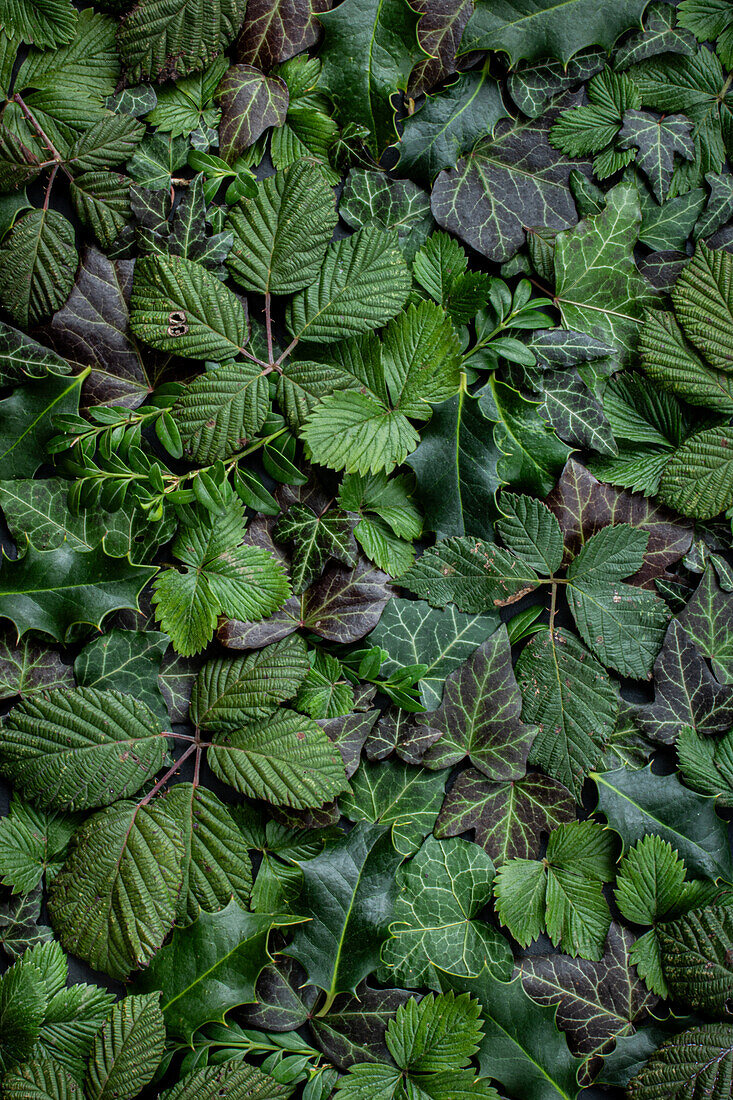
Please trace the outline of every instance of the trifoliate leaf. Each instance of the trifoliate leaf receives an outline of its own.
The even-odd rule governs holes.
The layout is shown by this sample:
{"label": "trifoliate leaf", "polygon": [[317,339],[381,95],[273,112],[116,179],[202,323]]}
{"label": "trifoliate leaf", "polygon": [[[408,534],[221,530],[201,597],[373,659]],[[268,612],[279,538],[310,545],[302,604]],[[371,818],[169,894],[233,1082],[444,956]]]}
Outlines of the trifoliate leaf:
{"label": "trifoliate leaf", "polygon": [[482,1034],[479,1019],[481,1006],[467,994],[429,994],[419,1002],[414,998],[398,1008],[386,1031],[386,1044],[397,1065],[412,1074],[428,1074],[444,1072],[466,1067],[478,1048]]}
{"label": "trifoliate leaf", "polygon": [[616,902],[623,916],[637,925],[649,925],[664,917],[677,905],[685,887],[686,871],[684,862],[668,842],[655,833],[643,837],[630,848],[620,865],[615,893]]}
{"label": "trifoliate leaf", "polygon": [[302,160],[291,167],[260,182],[255,198],[245,198],[231,210],[226,223],[234,235],[234,243],[226,263],[235,279],[247,290],[259,293],[292,294],[314,282],[322,265],[337,219],[331,190],[318,170]]}
{"label": "trifoliate leaf", "polygon": [[149,707],[131,695],[91,688],[72,690],[60,689],[28,700],[15,707],[3,721],[2,768],[28,796],[47,806],[69,809],[85,809],[107,804],[133,794],[163,766],[167,744],[160,723]]}
{"label": "trifoliate leaf", "polygon": [[132,969],[149,963],[172,927],[182,880],[181,864],[183,849],[180,831],[171,817],[157,804],[151,806],[122,801],[91,816],[75,835],[73,848],[64,868],[52,884],[49,897],[49,909],[53,926],[65,949],[83,959],[94,969],[103,971],[119,979],[127,977]]}
{"label": "trifoliate leaf", "polygon": [[151,78],[161,80],[172,79],[205,68],[235,36],[244,18],[245,4],[240,0],[214,0],[210,6],[203,6],[203,0],[178,0],[173,4],[160,0],[142,0],[122,20],[118,33],[118,43],[128,81],[132,83]]}
{"label": "trifoliate leaf", "polygon": [[391,937],[382,948],[383,971],[389,980],[398,980],[409,988],[440,988],[439,971],[475,977],[487,966],[495,976],[507,978],[511,970],[511,955],[508,943],[493,927],[478,919],[478,914],[490,898],[494,872],[493,863],[483,849],[457,837],[441,841],[429,836],[416,855],[400,869],[398,880],[400,889],[394,908],[394,921],[390,926]]}
{"label": "trifoliate leaf", "polygon": [[165,1026],[159,1003],[159,995],[154,993],[146,996],[128,996],[114,1006],[107,1021],[97,1036],[91,1055],[85,1081],[85,1092],[89,1100],[131,1100],[152,1078],[163,1056],[165,1039]]}
{"label": "trifoliate leaf", "polygon": [[221,156],[228,162],[235,162],[269,127],[282,125],[286,118],[289,97],[287,87],[279,77],[269,77],[250,65],[237,63],[227,71],[217,89],[217,100],[221,108],[221,121],[219,129]]}

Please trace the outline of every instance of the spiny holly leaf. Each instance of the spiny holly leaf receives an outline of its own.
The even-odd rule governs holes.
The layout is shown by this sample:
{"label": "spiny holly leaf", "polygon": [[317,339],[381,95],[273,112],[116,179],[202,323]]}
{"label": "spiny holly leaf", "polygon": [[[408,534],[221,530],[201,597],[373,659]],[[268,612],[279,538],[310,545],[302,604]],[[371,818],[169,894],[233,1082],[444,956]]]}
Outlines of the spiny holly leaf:
{"label": "spiny holly leaf", "polygon": [[543,861],[509,860],[498,870],[495,886],[496,906],[500,919],[523,947],[546,931],[555,946],[561,944],[566,953],[593,960],[601,958],[611,919],[610,911],[602,893],[602,884],[612,880],[614,873],[614,835],[594,822],[584,821],[559,826],[550,836],[546,857]]}
{"label": "spiny holly leaf", "polygon": [[630,955],[634,941],[633,934],[614,922],[610,927],[603,956],[596,962],[569,958],[564,955],[532,955],[520,960],[519,969],[524,990],[539,1004],[558,1007],[557,1022],[566,1034],[573,1053],[585,1056],[606,1051],[613,1040],[633,1033],[638,1025],[643,1024],[657,1004],[657,998],[648,992],[635,974]]}
{"label": "spiny holly leaf", "polygon": [[473,828],[475,841],[484,848],[497,866],[512,858],[530,859],[538,856],[542,834],[549,834],[556,826],[573,821],[575,817],[575,804],[569,791],[553,778],[535,772],[516,780],[493,782],[475,769],[469,768],[459,774],[446,796],[434,829],[435,835],[439,837],[459,835]]}
{"label": "spiny holly leaf", "polygon": [[252,882],[252,871],[248,855],[242,849],[241,834],[228,809],[213,792],[201,786],[185,783],[176,783],[165,795],[162,804],[170,816],[179,826],[183,840],[183,886],[178,901],[177,924],[185,926],[198,919],[201,911],[215,912],[224,908],[233,896],[243,906],[248,903]]}
{"label": "spiny holly leaf", "polygon": [[69,809],[85,809],[107,804],[133,794],[162,767],[166,753],[166,739],[159,721],[149,707],[130,694],[82,687],[73,690],[60,689],[29,699],[15,707],[3,721],[2,768],[28,796],[47,806]]}
{"label": "spiny holly leaf", "polygon": [[226,908],[215,914],[203,913],[188,929],[175,931],[170,942],[158,952],[149,968],[137,980],[136,986],[144,991],[161,989],[161,1006],[169,1032],[187,1041],[191,1039],[195,1030],[207,1022],[223,1022],[225,1013],[231,1008],[254,1000],[255,983],[260,972],[270,960],[267,945],[270,928],[292,923],[288,918],[248,913],[233,899]]}
{"label": "spiny holly leaf", "polygon": [[276,77],[268,77],[250,64],[238,64],[231,67],[224,76],[217,90],[217,99],[221,108],[220,141],[221,156],[228,162],[234,162],[270,127],[283,125],[288,107],[288,91],[284,81]]}
{"label": "spiny holly leaf", "polygon": [[85,1079],[85,1092],[90,1100],[130,1100],[151,1081],[164,1053],[165,1041],[165,1026],[159,1003],[159,994],[153,993],[146,996],[128,996],[114,1006],[107,1021],[96,1037]]}
{"label": "spiny holly leaf", "polygon": [[400,761],[391,760],[375,762],[363,762],[352,779],[350,793],[340,796],[339,803],[340,811],[352,821],[366,821],[391,826],[393,845],[402,856],[408,857],[416,852],[424,839],[433,829],[444,794],[445,776],[432,773],[424,768],[418,768]]}
{"label": "spiny holly leaf", "polygon": [[600,760],[604,746],[615,727],[619,704],[617,692],[604,669],[572,634],[560,628],[537,633],[524,648],[516,665],[516,675],[523,697],[523,720],[537,724],[539,730],[532,747],[530,760],[571,790],[579,799],[584,779]]}
{"label": "spiny holly leaf", "polygon": [[608,193],[605,210],[586,219],[576,228],[558,235],[554,254],[557,303],[566,326],[580,331],[612,345],[621,362],[628,363],[633,355],[645,309],[654,303],[654,296],[635,266],[632,251],[638,237],[640,222],[638,192],[633,185],[620,184]]}
{"label": "spiny holly leaf", "polygon": [[91,816],[76,834],[70,855],[63,869],[53,882],[49,896],[49,910],[55,931],[66,950],[84,959],[94,969],[103,971],[119,979],[126,978],[132,969],[149,963],[172,927],[182,880],[181,864],[183,851],[180,829],[158,804],[150,806],[121,801]]}
{"label": "spiny holly leaf", "polygon": [[394,111],[390,97],[399,91],[405,91],[412,68],[426,56],[417,41],[418,16],[404,0],[388,0],[384,3],[370,0],[366,3],[347,0],[336,9],[320,14],[319,20],[326,30],[321,54],[323,66],[320,84],[335,102],[343,123],[356,123],[368,131],[367,144],[373,156],[378,157],[395,138]]}
{"label": "spiny holly leaf", "polygon": [[730,1077],[733,1070],[733,1028],[723,1023],[714,1023],[686,1030],[663,1043],[629,1084],[627,1094],[631,1100],[654,1100],[660,1096],[694,1097],[696,1093],[714,1100],[725,1100],[730,1088]]}
{"label": "spiny holly leaf", "polygon": [[194,724],[205,729],[218,729],[235,727],[269,716],[280,703],[295,696],[307,673],[309,664],[304,642],[299,637],[292,637],[235,660],[215,659],[207,662],[197,677],[191,696],[190,718]]}
{"label": "spiny holly leaf", "polygon": [[263,722],[219,734],[209,751],[209,763],[218,777],[249,797],[261,798],[274,804],[303,809],[324,805],[347,787],[343,765],[327,735],[312,718],[283,710]]}
{"label": "spiny holly leaf", "polygon": [[352,524],[347,514],[338,510],[333,510],[317,514],[307,505],[293,504],[272,530],[277,541],[293,544],[291,572],[294,594],[300,594],[320,577],[327,562],[332,558],[346,566],[354,566],[356,562],[352,532]]}
{"label": "spiny holly leaf", "polygon": [[565,64],[578,52],[588,46],[601,45],[609,52],[620,35],[625,31],[639,26],[645,6],[644,0],[622,0],[610,10],[602,11],[589,0],[523,0],[478,0],[476,12],[467,26],[461,46],[462,53],[474,49],[502,50],[507,53],[513,66],[521,59],[534,60],[548,56],[557,58]]}
{"label": "spiny holly leaf", "polygon": [[10,479],[21,479],[33,476],[41,465],[48,459],[46,445],[56,433],[53,420],[54,416],[77,413],[80,393],[85,374],[81,373],[72,378],[50,375],[30,386],[19,387],[0,403],[0,415],[2,419],[2,428],[0,432],[0,458],[3,463],[4,476]]}
{"label": "spiny holly leaf", "polygon": [[137,598],[144,585],[154,575],[155,567],[133,565],[128,558],[111,558],[101,547],[85,552],[77,552],[63,544],[53,551],[37,551],[29,544],[22,559],[11,561],[5,558],[0,569],[0,616],[12,620],[19,635],[35,629],[62,643],[67,640],[76,624],[88,624],[100,629],[103,620],[112,611],[122,609],[137,609]]}
{"label": "spiny holly leaf", "polygon": [[672,998],[695,1010],[710,1014],[722,1014],[726,1011],[733,987],[733,970],[731,966],[731,938],[733,934],[733,911],[729,905],[718,905],[695,910],[674,921],[660,925],[658,932],[663,970]]}
{"label": "spiny holly leaf", "polygon": [[654,667],[655,702],[635,709],[635,720],[649,738],[663,744],[673,744],[686,726],[702,734],[723,733],[733,725],[733,694],[730,687],[719,684],[677,620],[673,620],[668,629],[664,644]]}
{"label": "spiny holly leaf", "polygon": [[[431,742],[422,762],[429,768],[438,769],[454,765],[467,756],[473,765],[494,780],[519,779],[525,773],[527,757],[536,732],[535,728],[521,722],[522,698],[512,667],[510,643],[506,627],[502,626],[482,644],[465,664],[447,677],[440,707],[418,721]],[[431,736],[436,730],[441,735],[437,741]]]}
{"label": "spiny holly leaf", "polygon": [[502,262],[512,257],[525,241],[525,226],[541,225],[550,230],[559,230],[575,224],[577,217],[568,185],[570,171],[579,165],[563,157],[548,144],[546,121],[512,121],[498,124],[493,138],[480,141],[471,154],[440,174],[433,189],[431,201],[434,216],[442,227],[453,232],[493,262]]}
{"label": "spiny holly leaf", "polygon": [[300,912],[311,920],[296,929],[294,940],[286,949],[286,953],[294,957],[306,968],[310,981],[326,992],[331,1003],[338,992],[354,992],[356,987],[377,965],[381,945],[386,937],[396,890],[395,874],[402,858],[393,848],[389,829],[381,825],[357,823],[349,833],[318,856],[302,864],[304,886],[298,905]]}
{"label": "spiny holly leaf", "polygon": [[142,0],[123,18],[118,33],[118,43],[128,82],[133,83],[149,79],[172,79],[205,68],[235,36],[243,20],[246,6],[243,0],[195,0],[175,0],[174,4],[159,0]]}
{"label": "spiny holly leaf", "polygon": [[231,210],[226,225],[234,233],[234,243],[227,259],[227,264],[235,279],[247,290],[259,293],[291,294],[315,282],[338,218],[334,207],[333,194],[320,171],[304,161],[299,161],[291,167],[259,182],[255,198],[245,198]]}
{"label": "spiny holly leaf", "polygon": [[478,919],[478,914],[490,899],[495,867],[488,855],[477,846],[458,838],[443,840],[428,837],[416,855],[400,869],[398,877],[400,888],[394,907],[394,921],[390,926],[391,937],[382,948],[383,971],[387,980],[398,980],[408,988],[440,988],[440,972],[476,977],[487,966],[499,977],[508,977],[511,971],[511,953],[508,943],[493,927]]}
{"label": "spiny holly leaf", "polygon": [[236,41],[236,51],[237,61],[255,66],[264,71],[269,71],[273,65],[293,57],[317,42],[320,28],[316,17],[331,7],[330,0],[276,0],[275,4],[259,0],[249,0],[246,20]]}

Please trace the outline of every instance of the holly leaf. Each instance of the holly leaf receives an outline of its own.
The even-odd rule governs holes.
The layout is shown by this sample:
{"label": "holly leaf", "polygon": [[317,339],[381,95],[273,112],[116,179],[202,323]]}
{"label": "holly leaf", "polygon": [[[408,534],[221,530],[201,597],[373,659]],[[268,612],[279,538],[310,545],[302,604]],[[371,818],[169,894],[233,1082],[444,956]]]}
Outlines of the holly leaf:
{"label": "holly leaf", "polygon": [[70,367],[66,360],[21,331],[0,321],[0,379],[3,385],[13,386],[33,378],[42,378],[50,374],[69,374]]}
{"label": "holly leaf", "polygon": [[85,372],[73,377],[52,375],[29,386],[20,387],[0,402],[0,416],[2,420],[2,430],[0,434],[0,459],[3,463],[4,476],[9,479],[31,477],[47,459],[46,445],[56,433],[53,417],[64,414],[75,414],[78,410],[80,390],[85,376]]}
{"label": "holly leaf", "polygon": [[[438,769],[453,766],[467,756],[473,765],[493,780],[518,779],[525,773],[527,757],[537,730],[521,721],[522,697],[512,668],[510,643],[506,627],[502,626],[474,652],[466,663],[446,678],[442,703],[439,708],[418,719],[418,725],[426,731],[431,743],[422,760],[427,768]],[[436,731],[441,735],[436,741],[431,735]]]}
{"label": "holly leaf", "polygon": [[68,640],[77,624],[89,625],[99,629],[105,617],[114,610],[127,609],[138,610],[137,598],[144,585],[154,575],[155,567],[133,565],[128,558],[114,558],[107,555],[101,546],[87,552],[78,552],[63,544],[54,550],[38,551],[30,544],[21,560],[3,560],[0,572],[0,616],[13,622],[20,637],[30,630],[37,630],[60,642]]}
{"label": "holly leaf", "polygon": [[351,821],[364,821],[391,826],[393,846],[404,857],[409,857],[417,851],[425,837],[432,831],[444,796],[445,774],[436,775],[424,768],[417,768],[401,761],[391,761],[363,762],[352,779],[350,792],[339,798],[339,809]]}
{"label": "holly leaf", "polygon": [[426,56],[418,43],[416,31],[419,17],[404,0],[387,0],[386,4],[373,0],[361,5],[352,0],[345,0],[338,8],[318,15],[325,33],[321,54],[323,66],[320,84],[336,104],[342,123],[354,123],[368,130],[367,146],[376,159],[395,138],[394,109],[390,98],[399,91],[405,92],[412,68]]}
{"label": "holly leaf", "polygon": [[221,120],[219,130],[221,156],[229,163],[236,161],[268,128],[282,125],[285,121],[289,99],[286,83],[277,77],[268,77],[250,64],[238,64],[231,67],[224,76],[217,90],[217,100],[221,108]]}
{"label": "holly leaf", "polygon": [[390,830],[380,825],[358,823],[347,835],[302,865],[304,884],[298,908],[308,922],[297,928],[293,941],[284,952],[297,959],[306,970],[310,981],[326,992],[329,1007],[338,993],[354,992],[357,986],[377,965],[380,948],[387,934],[396,892],[395,873],[402,857],[392,847]]}
{"label": "holly leaf", "polygon": [[503,0],[498,5],[488,0],[478,0],[476,11],[467,26],[461,46],[462,53],[474,49],[492,49],[506,52],[513,67],[521,59],[534,60],[548,56],[559,59],[564,65],[579,51],[589,46],[600,45],[610,52],[617,38],[625,31],[639,26],[645,6],[644,0],[625,0],[614,6],[613,11],[601,13],[589,0],[572,0],[568,3],[557,0],[529,0],[528,4],[515,0]]}
{"label": "holly leaf", "polygon": [[113,1007],[109,1017],[95,1039],[85,1079],[85,1092],[90,1100],[103,1100],[110,1096],[116,1096],[123,1100],[130,1098],[151,1081],[163,1057],[165,1046],[165,1026],[159,1003],[159,994],[153,993],[146,996],[128,996]]}
{"label": "holly leaf", "polygon": [[214,0],[213,6],[205,12],[199,0],[178,0],[172,8],[159,0],[142,0],[121,21],[117,38],[120,54],[126,70],[127,81],[132,84],[149,79],[174,79],[205,68],[227,45],[235,36],[244,18],[246,4],[241,0]]}
{"label": "holly leaf", "polygon": [[403,865],[398,874],[400,889],[394,908],[394,921],[390,926],[391,937],[382,948],[383,971],[387,980],[396,980],[409,988],[440,988],[442,972],[475,977],[487,966],[497,976],[508,977],[511,971],[511,954],[508,943],[493,927],[478,919],[478,914],[489,901],[494,875],[494,866],[488,855],[478,846],[457,838],[442,840],[428,837],[412,860]]}
{"label": "holly leaf", "polygon": [[93,969],[103,971],[118,979],[126,978],[133,969],[150,963],[173,925],[181,882],[182,841],[178,827],[159,805],[151,806],[122,801],[93,814],[75,835],[73,848],[62,871],[55,878],[49,891],[49,910],[53,927],[66,950],[85,960]]}
{"label": "holly leaf", "polygon": [[558,235],[554,251],[556,298],[565,325],[611,345],[622,364],[628,363],[634,354],[645,309],[654,305],[655,298],[634,264],[633,249],[638,237],[641,217],[637,190],[633,185],[619,184],[608,193],[606,206],[602,212],[585,219],[574,229]]}
{"label": "holly leaf", "polygon": [[437,837],[457,836],[473,828],[475,842],[483,847],[497,866],[512,858],[530,859],[538,856],[542,835],[551,833],[555,827],[575,820],[575,804],[570,792],[556,780],[539,773],[533,773],[516,780],[494,782],[475,769],[469,768],[459,774],[445,797],[434,831]]}

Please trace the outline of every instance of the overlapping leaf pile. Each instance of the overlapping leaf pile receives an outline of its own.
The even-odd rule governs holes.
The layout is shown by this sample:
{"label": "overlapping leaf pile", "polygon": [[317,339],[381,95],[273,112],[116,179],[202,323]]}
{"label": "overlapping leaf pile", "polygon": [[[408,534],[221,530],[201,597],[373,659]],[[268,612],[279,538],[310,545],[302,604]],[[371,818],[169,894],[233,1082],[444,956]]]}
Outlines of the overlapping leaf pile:
{"label": "overlapping leaf pile", "polygon": [[6,527],[0,574],[0,767],[10,799],[0,825],[0,1092],[11,1100],[196,1100],[302,1096],[304,1100],[575,1100],[584,1088],[633,1100],[725,1100],[733,1095],[733,862],[728,833],[733,797],[733,11],[728,0],[341,0],[97,0],[0,0],[0,506]]}

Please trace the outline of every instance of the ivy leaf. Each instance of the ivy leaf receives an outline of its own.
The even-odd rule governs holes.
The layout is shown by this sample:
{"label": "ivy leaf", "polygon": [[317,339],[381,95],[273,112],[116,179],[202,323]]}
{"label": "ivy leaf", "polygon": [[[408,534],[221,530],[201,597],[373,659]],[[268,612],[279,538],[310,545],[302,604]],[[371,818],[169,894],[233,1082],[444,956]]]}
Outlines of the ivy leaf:
{"label": "ivy leaf", "polygon": [[427,602],[392,598],[385,607],[378,624],[369,637],[370,642],[381,647],[388,655],[381,668],[388,676],[404,667],[419,664],[425,665],[425,671],[420,679],[420,699],[428,710],[434,710],[441,702],[444,678],[459,666],[497,629],[499,622],[497,614],[465,615],[451,607],[440,610],[431,608]]}
{"label": "ivy leaf", "polygon": [[558,1008],[557,1022],[568,1037],[569,1046],[573,1053],[585,1056],[604,1053],[615,1039],[634,1033],[637,1027],[645,1022],[657,1004],[657,998],[646,990],[633,970],[631,953],[634,935],[614,922],[610,928],[603,957],[596,962],[569,958],[564,955],[533,955],[522,959],[519,965],[520,977],[525,990],[533,1000],[544,1006]]}
{"label": "ivy leaf", "polygon": [[224,287],[216,276],[201,265],[182,257],[157,255],[144,256],[136,262],[131,304],[131,325],[133,333],[155,348],[194,358],[222,361],[236,357],[248,338],[247,317],[243,306],[235,294]]}
{"label": "ivy leaf", "polygon": [[208,757],[211,768],[218,777],[249,797],[262,798],[272,803],[301,809],[322,806],[346,788],[344,768],[327,735],[313,719],[287,711],[280,711],[271,718],[254,725],[219,734],[209,751]]}
{"label": "ivy leaf", "polygon": [[573,0],[569,3],[558,0],[530,0],[529,4],[511,0],[503,0],[498,6],[486,0],[478,0],[476,12],[467,25],[461,47],[462,53],[475,48],[506,51],[513,67],[520,59],[534,60],[550,55],[566,64],[578,52],[588,46],[602,45],[609,53],[617,38],[625,31],[639,26],[645,6],[644,0],[625,0],[614,6],[613,11],[601,13],[590,0]]}
{"label": "ivy leaf", "polygon": [[636,161],[649,180],[657,201],[664,202],[671,180],[675,152],[688,160],[694,159],[694,145],[691,138],[692,122],[683,115],[668,115],[661,119],[644,111],[630,110],[625,113],[623,126],[619,134],[621,147],[638,149]]}
{"label": "ivy leaf", "polygon": [[36,692],[74,686],[74,679],[71,667],[63,663],[58,652],[38,644],[27,638],[16,643],[9,630],[0,634],[0,698],[7,698],[32,695]]}
{"label": "ivy leaf", "polygon": [[82,958],[94,969],[103,971],[119,979],[125,978],[133,968],[150,963],[173,925],[181,882],[182,841],[178,827],[159,805],[147,806],[121,801],[91,816],[76,834],[72,851],[63,869],[53,881],[49,895],[49,910],[55,931],[66,950]]}
{"label": "ivy leaf", "polygon": [[[318,281],[295,296],[288,308],[287,322],[290,333],[302,340],[330,343],[369,331],[385,323],[399,312],[409,293],[410,278],[405,262],[398,247],[396,233],[368,226],[350,237],[331,244],[328,248]],[[401,4],[404,0],[389,0]]]}
{"label": "ivy leaf", "polygon": [[322,1016],[313,1016],[309,1024],[316,1035],[319,1046],[338,1067],[345,1070],[354,1065],[387,1061],[389,1053],[385,1040],[385,1029],[394,1018],[396,1011],[414,996],[407,991],[396,989],[374,989],[364,983],[357,987],[356,995],[338,995],[329,1012]]}
{"label": "ivy leaf", "polygon": [[326,992],[329,1006],[338,993],[354,992],[357,986],[377,965],[381,945],[386,937],[396,891],[395,874],[402,857],[393,849],[390,831],[382,826],[358,823],[349,833],[314,859],[309,860],[302,865],[304,884],[298,908],[309,921],[297,928],[293,942],[286,949],[287,954],[297,959],[306,969],[310,981]]}
{"label": "ivy leaf", "polygon": [[662,4],[653,3],[647,10],[644,17],[644,30],[636,32],[626,39],[616,52],[615,65],[617,69],[624,69],[637,62],[665,53],[677,53],[689,56],[694,53],[695,47],[692,35],[680,26],[677,15]]}
{"label": "ivy leaf", "polygon": [[493,782],[475,769],[469,768],[460,773],[446,795],[434,831],[437,837],[455,836],[473,828],[475,842],[483,847],[497,866],[512,858],[530,859],[538,856],[542,835],[575,819],[575,805],[571,794],[558,781],[539,773],[533,773],[516,780]]}
{"label": "ivy leaf", "polygon": [[56,210],[32,210],[18,220],[0,247],[0,298],[4,307],[17,324],[26,327],[44,320],[63,305],[71,291],[78,261],[73,228],[68,220]]}
{"label": "ivy leaf", "polygon": [[128,996],[114,1006],[107,1021],[96,1037],[85,1079],[85,1092],[90,1100],[130,1100],[151,1081],[164,1053],[165,1043],[165,1026],[159,1003],[159,994],[152,993],[146,996]]}
{"label": "ivy leaf", "polygon": [[576,1100],[579,1092],[577,1077],[581,1062],[570,1054],[565,1037],[559,1032],[555,1022],[556,1011],[537,1004],[525,993],[520,978],[507,982],[499,980],[487,967],[477,979],[463,979],[448,975],[442,977],[443,987],[469,993],[481,1002],[483,1035],[478,1055],[479,1064],[483,1073],[498,1081],[510,1093],[532,1100]]}
{"label": "ivy leaf", "polygon": [[247,9],[247,16],[236,42],[237,61],[255,66],[264,71],[269,71],[274,65],[297,55],[317,42],[320,28],[316,17],[330,9],[330,0],[279,0],[273,5],[260,0],[250,0]]}
{"label": "ivy leaf", "polygon": [[259,293],[292,294],[314,282],[322,265],[338,217],[334,208],[333,193],[317,168],[300,160],[291,167],[258,183],[256,197],[243,199],[230,211],[226,224],[234,235],[234,244],[226,262],[235,279],[247,290]]}
{"label": "ivy leaf", "polygon": [[145,704],[167,725],[168,719],[158,681],[162,659],[170,644],[166,635],[156,631],[128,631],[114,628],[106,635],[94,639],[85,646],[75,659],[74,673],[78,687],[92,688],[103,691],[108,689],[131,694],[137,702]]}
{"label": "ivy leaf", "polygon": [[423,840],[431,831],[436,820],[444,794],[445,776],[434,774],[424,768],[417,768],[401,761],[363,762],[352,779],[350,792],[340,797],[339,806],[342,813],[352,821],[364,821],[391,826],[393,844],[402,857],[409,857],[417,851]]}
{"label": "ivy leaf", "polygon": [[440,174],[433,189],[431,203],[436,221],[493,262],[501,263],[513,256],[525,241],[525,226],[540,224],[550,230],[559,230],[575,224],[577,216],[568,185],[571,170],[579,166],[557,154],[547,140],[547,122],[543,119],[542,123],[510,121],[499,123],[492,138],[479,142],[471,154]]}
{"label": "ivy leaf", "polygon": [[173,7],[158,0],[143,0],[121,20],[117,39],[128,82],[133,83],[151,79],[174,79],[205,68],[235,36],[244,18],[245,6],[242,0],[215,0],[211,8],[204,11],[199,0],[178,0]]}
{"label": "ivy leaf", "polygon": [[[75,625],[84,624],[100,628],[103,620],[112,611],[122,609],[137,609],[137,598],[144,585],[154,575],[155,567],[134,565],[128,559],[109,557],[101,546],[87,552],[77,552],[64,545],[49,551],[37,551],[29,544],[23,557],[17,561],[4,560],[0,572],[0,616],[12,620],[20,637],[30,630],[37,630],[62,643],[69,638]],[[63,578],[63,586],[57,579]]]}
{"label": "ivy leaf", "polygon": [[7,901],[0,904],[0,946],[12,958],[17,958],[36,943],[51,941],[53,934],[49,926],[40,923],[41,917],[42,889],[39,887],[27,895],[12,895]]}
{"label": "ivy leaf", "polygon": [[296,1029],[307,1023],[319,994],[317,988],[307,983],[306,973],[296,961],[285,956],[276,956],[271,964],[262,969],[256,984],[256,1002],[244,1007],[240,1019],[246,1027],[255,1026],[278,1032],[283,1032]]}
{"label": "ivy leaf", "polygon": [[652,1100],[662,1086],[666,1095],[673,1095],[672,1090],[701,1088],[713,1100],[724,1100],[733,1063],[733,1028],[722,1023],[713,1023],[686,1030],[662,1043],[642,1069],[629,1083],[627,1092],[630,1100]]}
{"label": "ivy leaf", "polygon": [[720,586],[714,568],[708,565],[693,595],[679,616],[678,621],[700,652],[710,660],[713,672],[717,679],[725,684],[733,683],[733,624],[730,597]]}
{"label": "ivy leaf", "polygon": [[346,566],[355,566],[356,559],[353,547],[352,524],[345,512],[333,510],[317,514],[307,505],[293,504],[279,520],[272,532],[278,541],[294,544],[292,559],[292,581],[294,593],[300,594],[320,577],[327,562],[332,558]]}
{"label": "ivy leaf", "polygon": [[654,834],[669,842],[684,859],[690,871],[705,878],[733,880],[733,870],[725,825],[715,812],[713,799],[701,797],[685,788],[674,775],[654,775],[649,768],[639,770],[623,769],[592,775],[598,791],[598,810],[604,814],[612,828],[621,836],[626,847],[648,834]]}
{"label": "ivy leaf", "polygon": [[321,52],[323,64],[320,84],[336,104],[342,123],[357,123],[368,131],[367,145],[375,159],[395,137],[394,110],[390,97],[399,91],[405,91],[412,68],[426,56],[418,44],[416,30],[419,18],[404,0],[388,0],[383,4],[373,0],[361,5],[352,0],[346,0],[346,4],[318,16],[325,29],[325,37]]}
{"label": "ivy leaf", "polygon": [[400,584],[417,595],[426,598],[431,605],[440,607],[452,602],[462,611],[476,614],[515,602],[537,586],[539,579],[533,569],[500,547],[474,538],[456,537],[439,541],[435,547],[426,551],[421,557],[400,579]]}
{"label": "ivy leaf", "polygon": [[289,97],[287,87],[279,77],[268,77],[249,64],[238,64],[231,67],[224,76],[217,90],[217,99],[222,111],[219,131],[221,156],[229,163],[236,161],[269,127],[283,125],[287,113]]}
{"label": "ivy leaf", "polygon": [[217,729],[237,727],[270,716],[279,704],[295,696],[309,669],[306,648],[301,638],[292,637],[235,660],[215,659],[207,662],[199,673],[192,691],[190,712],[191,722],[204,729]]}
{"label": "ivy leaf", "polygon": [[507,941],[491,926],[476,918],[489,899],[494,876],[493,862],[482,849],[462,839],[439,840],[429,836],[414,857],[400,869],[398,876],[400,887],[394,909],[395,920],[390,926],[391,937],[381,950],[386,980],[397,980],[409,988],[440,988],[442,972],[475,977],[486,967],[499,977],[508,977],[511,971],[511,953]]}
{"label": "ivy leaf", "polygon": [[358,229],[368,225],[374,225],[386,230],[397,229],[399,245],[406,260],[411,261],[433,227],[429,195],[413,181],[392,179],[379,172],[357,169],[351,169],[346,180],[339,204],[339,217],[353,228]]}
{"label": "ivy leaf", "polygon": [[[473,765],[494,780],[519,779],[525,773],[527,757],[536,733],[535,728],[521,722],[522,698],[512,667],[510,642],[506,628],[503,624],[474,653],[466,663],[446,678],[442,703],[439,708],[418,719],[419,726],[428,734],[432,743],[423,757],[423,763],[429,768],[438,769],[455,765],[467,756]],[[434,731],[440,731],[439,740],[430,737]]]}
{"label": "ivy leaf", "polygon": [[100,691],[91,687],[72,690],[61,689],[31,698],[15,706],[3,722],[2,768],[26,794],[43,805],[75,810],[104,805],[133,794],[163,766],[167,745],[159,721],[148,707],[133,696],[116,691]]}
{"label": "ivy leaf", "polygon": [[575,371],[569,373],[554,371],[546,373],[542,382],[543,403],[542,412],[557,434],[565,441],[592,450],[601,455],[615,455],[619,452],[602,406]]}
{"label": "ivy leaf", "polygon": [[77,413],[80,393],[85,374],[81,374],[73,377],[52,375],[29,386],[19,387],[0,403],[0,415],[2,419],[2,429],[0,433],[0,458],[3,462],[3,475],[9,479],[31,477],[47,459],[46,444],[57,433],[52,419],[57,415]]}
{"label": "ivy leaf", "polygon": [[645,308],[652,306],[655,298],[634,264],[633,249],[639,235],[640,213],[637,189],[632,185],[620,184],[608,193],[605,210],[584,220],[577,227],[558,236],[554,253],[557,302],[565,325],[611,345],[622,363],[628,363],[634,352]]}

